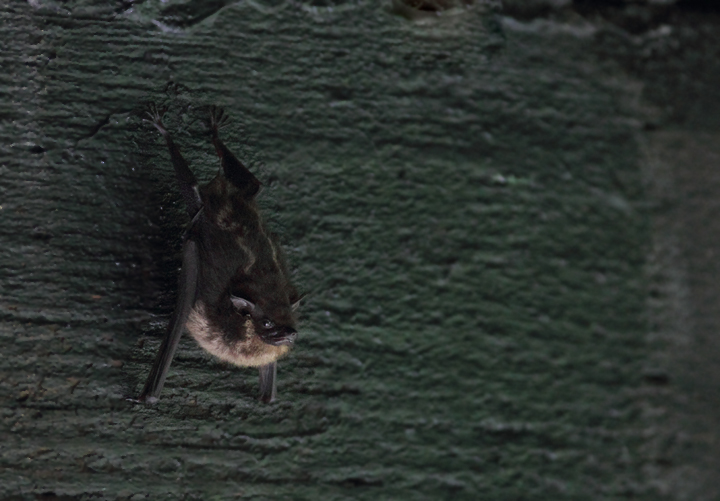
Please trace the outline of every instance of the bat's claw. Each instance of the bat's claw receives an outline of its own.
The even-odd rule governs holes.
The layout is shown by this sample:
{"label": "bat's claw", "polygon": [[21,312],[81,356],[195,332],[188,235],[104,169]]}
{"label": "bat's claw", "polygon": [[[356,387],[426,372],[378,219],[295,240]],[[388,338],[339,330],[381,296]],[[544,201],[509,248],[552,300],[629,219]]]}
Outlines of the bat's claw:
{"label": "bat's claw", "polygon": [[141,397],[133,398],[128,398],[130,397],[125,398],[125,400],[136,404],[146,404],[151,405],[155,404],[160,400],[156,397],[149,397],[139,396]]}
{"label": "bat's claw", "polygon": [[149,122],[166,138],[169,134],[162,121],[162,119],[167,110],[167,108],[158,109],[154,103],[150,103],[145,114],[148,118],[142,120],[145,122]]}
{"label": "bat's claw", "polygon": [[229,118],[222,107],[218,107],[213,105],[209,109],[209,113],[208,126],[213,136],[213,137],[217,137],[219,129],[225,127],[229,122]]}

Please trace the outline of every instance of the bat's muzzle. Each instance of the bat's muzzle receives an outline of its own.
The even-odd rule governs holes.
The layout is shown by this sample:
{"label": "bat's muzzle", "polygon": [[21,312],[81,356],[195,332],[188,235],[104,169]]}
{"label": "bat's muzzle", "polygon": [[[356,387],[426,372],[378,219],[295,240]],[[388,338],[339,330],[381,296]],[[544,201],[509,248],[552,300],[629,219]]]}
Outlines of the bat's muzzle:
{"label": "bat's muzzle", "polygon": [[292,345],[297,338],[298,334],[296,330],[292,328],[288,327],[284,327],[269,334],[262,336],[263,341],[268,344],[276,346],[288,345]]}

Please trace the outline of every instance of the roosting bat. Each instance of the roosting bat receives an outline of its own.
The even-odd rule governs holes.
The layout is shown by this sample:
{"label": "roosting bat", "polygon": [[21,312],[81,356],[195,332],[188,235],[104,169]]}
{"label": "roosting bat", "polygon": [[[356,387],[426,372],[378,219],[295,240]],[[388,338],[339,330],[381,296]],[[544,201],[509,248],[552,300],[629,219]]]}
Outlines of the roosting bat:
{"label": "roosting bat", "polygon": [[297,337],[294,312],[300,297],[290,282],[288,269],[276,240],[264,225],[255,201],[261,183],[227,148],[219,138],[218,130],[228,120],[222,109],[211,107],[209,122],[213,145],[221,161],[222,169],[207,185],[199,188],[195,177],[162,122],[162,112],[151,106],[148,113],[154,126],[166,139],[181,194],[191,221],[184,238],[177,303],[165,336],[139,400],[147,402],[157,401],[180,338],[185,329],[212,355],[236,365],[259,367],[260,399],[266,403],[274,400],[276,392],[276,361],[288,352]]}

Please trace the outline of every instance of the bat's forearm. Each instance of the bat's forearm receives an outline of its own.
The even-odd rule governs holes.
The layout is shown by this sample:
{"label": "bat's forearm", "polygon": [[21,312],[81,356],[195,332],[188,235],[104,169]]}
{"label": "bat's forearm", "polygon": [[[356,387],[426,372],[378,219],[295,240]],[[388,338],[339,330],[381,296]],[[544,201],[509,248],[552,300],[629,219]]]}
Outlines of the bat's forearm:
{"label": "bat's forearm", "polygon": [[148,378],[138,400],[151,403],[157,399],[161,392],[170,366],[189,315],[194,305],[197,285],[198,271],[198,255],[197,244],[189,239],[184,245],[183,254],[183,263],[179,283],[179,292],[176,307],[164,338]]}

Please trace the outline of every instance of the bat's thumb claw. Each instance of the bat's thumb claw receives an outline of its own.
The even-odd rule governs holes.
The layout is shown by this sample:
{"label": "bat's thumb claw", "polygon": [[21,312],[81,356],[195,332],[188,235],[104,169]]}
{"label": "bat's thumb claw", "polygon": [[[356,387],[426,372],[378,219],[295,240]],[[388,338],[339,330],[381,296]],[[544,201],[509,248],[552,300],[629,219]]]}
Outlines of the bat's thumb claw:
{"label": "bat's thumb claw", "polygon": [[143,404],[147,404],[151,405],[155,404],[160,400],[156,397],[148,396],[142,396],[142,395],[136,398],[126,398],[126,402],[127,401],[134,403]]}

